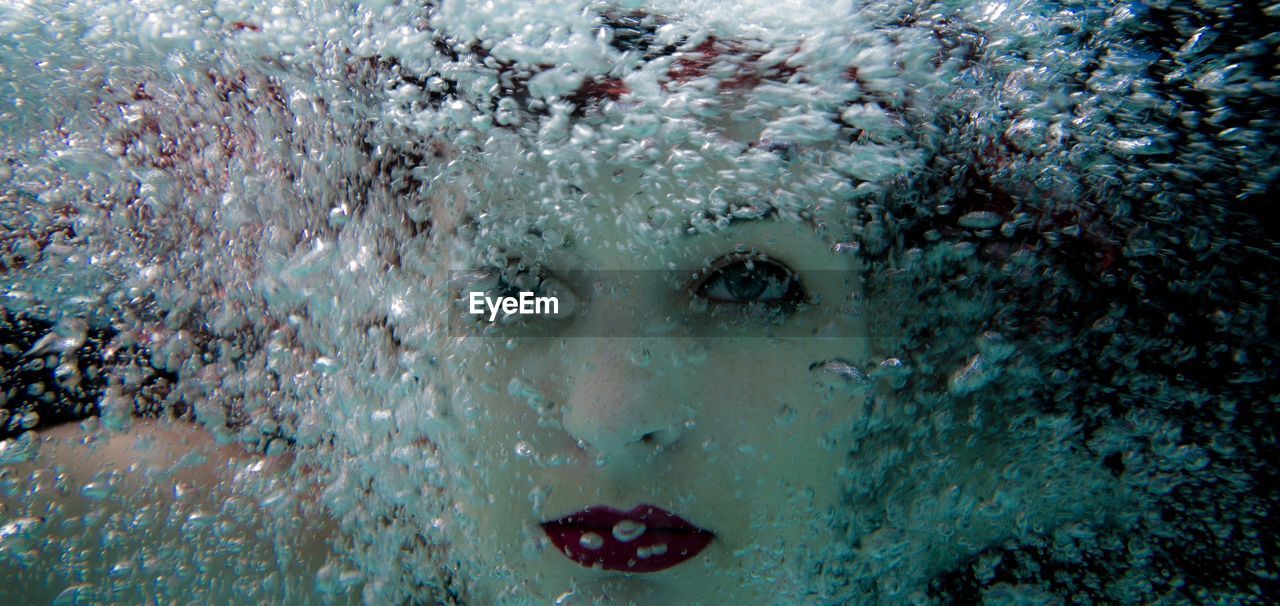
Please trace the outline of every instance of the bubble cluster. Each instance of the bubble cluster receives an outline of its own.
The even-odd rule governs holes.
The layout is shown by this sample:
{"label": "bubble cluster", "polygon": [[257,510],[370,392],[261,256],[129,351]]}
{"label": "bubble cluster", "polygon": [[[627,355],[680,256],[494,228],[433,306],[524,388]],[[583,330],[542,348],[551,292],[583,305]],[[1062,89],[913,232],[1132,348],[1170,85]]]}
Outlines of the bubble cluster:
{"label": "bubble cluster", "polygon": [[[865,414],[847,429],[857,444],[839,478],[849,507],[831,518],[848,540],[784,570],[760,547],[762,585],[794,573],[778,595],[826,603],[987,602],[1145,603],[1154,601],[1259,603],[1278,590],[1273,492],[1277,413],[1275,288],[1280,252],[1269,196],[1277,187],[1277,9],[1250,2],[916,1],[817,3],[629,2],[124,2],[13,3],[0,9],[0,261],[3,290],[0,468],[38,455],[31,427],[94,414],[105,431],[127,431],[138,413],[193,419],[220,439],[266,453],[295,452],[293,473],[324,487],[319,500],[342,529],[339,551],[315,580],[324,591],[377,603],[462,601],[469,557],[446,543],[473,523],[452,509],[450,493],[467,494],[465,453],[447,446],[449,429],[492,421],[466,394],[492,387],[554,426],[556,407],[531,380],[486,387],[446,378],[483,375],[486,346],[452,343],[439,316],[450,307],[445,262],[506,269],[515,247],[534,255],[563,248],[588,209],[607,204],[639,254],[761,214],[810,224],[819,208],[844,220],[824,227],[840,251],[862,260],[877,359],[827,361],[816,380],[828,400],[870,392]],[[141,507],[131,519],[110,519],[103,536],[159,525],[179,529],[218,555],[238,548],[220,537],[249,510],[232,501],[219,510]],[[68,586],[58,603],[75,603],[140,582],[169,562],[156,558],[110,562],[109,587]],[[20,506],[0,512],[0,558],[26,558],[43,521]],[[172,585],[154,589],[171,600],[213,583],[206,556],[181,552]],[[281,595],[290,582],[239,569],[242,595]],[[67,487],[94,502],[123,498],[113,477]],[[247,475],[240,496],[269,501],[284,488]],[[89,566],[97,550],[87,534],[57,566]],[[627,200],[599,200],[590,183],[635,186]],[[557,455],[521,441],[509,454],[558,465]],[[795,423],[795,405],[779,402],[773,431]],[[625,359],[637,369],[666,363],[639,349]],[[741,144],[744,116],[767,123]],[[486,574],[513,580],[501,558]],[[268,524],[277,535],[289,529],[284,512]],[[646,529],[612,528],[618,541]],[[688,364],[705,366],[706,352],[690,352]]]}

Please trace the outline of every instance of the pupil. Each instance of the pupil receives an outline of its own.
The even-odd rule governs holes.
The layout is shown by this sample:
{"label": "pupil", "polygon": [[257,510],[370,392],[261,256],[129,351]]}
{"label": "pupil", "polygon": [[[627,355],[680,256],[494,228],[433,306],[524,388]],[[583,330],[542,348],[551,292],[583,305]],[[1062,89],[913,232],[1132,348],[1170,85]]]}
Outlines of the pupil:
{"label": "pupil", "polygon": [[742,264],[725,277],[727,290],[734,298],[745,300],[756,300],[767,287],[766,281],[762,279],[756,272],[748,269]]}

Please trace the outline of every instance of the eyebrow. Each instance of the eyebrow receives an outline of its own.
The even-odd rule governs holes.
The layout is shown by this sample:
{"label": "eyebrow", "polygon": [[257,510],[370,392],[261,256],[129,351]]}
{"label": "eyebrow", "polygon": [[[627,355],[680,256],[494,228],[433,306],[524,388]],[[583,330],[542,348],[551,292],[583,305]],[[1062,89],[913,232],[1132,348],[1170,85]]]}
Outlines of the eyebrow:
{"label": "eyebrow", "polygon": [[[781,220],[781,213],[777,207],[767,203],[759,205],[735,205],[730,207],[729,212],[718,212],[710,211],[704,212],[701,216],[710,222],[715,223],[722,221],[727,221],[726,228],[752,223]],[[682,238],[693,238],[704,234],[691,218],[685,222],[681,235]],[[818,230],[818,224],[810,212],[800,211],[800,222],[814,230]]]}
{"label": "eyebrow", "polygon": [[[751,204],[731,205],[728,212],[707,211],[702,216],[709,221],[715,223],[728,219],[727,227],[754,222],[779,219],[780,214],[777,207],[767,203]],[[748,151],[752,149],[760,149],[774,155],[787,162],[793,162],[803,148],[797,143],[760,138],[748,143]],[[702,233],[691,219],[686,221],[681,233],[682,237],[692,237]],[[805,213],[801,217],[803,223],[815,229],[817,225],[813,217]]]}
{"label": "eyebrow", "polygon": [[[706,211],[700,215],[707,221],[717,223],[727,220],[726,227],[764,221],[778,220],[781,216],[778,207],[768,203],[730,205],[728,212]],[[767,139],[757,139],[748,144],[748,149],[762,149],[788,162],[793,161],[804,148],[795,143],[789,142],[774,141]],[[687,219],[680,233],[681,238],[689,238],[704,234],[691,219]],[[802,212],[801,222],[813,229],[817,229],[817,223],[810,214]],[[538,237],[542,237],[542,229],[530,226],[526,233]],[[573,249],[573,238],[567,238],[563,248]]]}
{"label": "eyebrow", "polygon": [[[525,234],[541,239],[544,237],[544,231],[542,228],[535,226],[531,226],[526,230]],[[574,238],[565,238],[565,243],[560,247],[567,249],[572,249],[574,246]]]}
{"label": "eyebrow", "polygon": [[[730,226],[778,219],[778,209],[772,205],[732,205],[727,212],[707,211],[699,214],[705,221],[717,224],[727,220],[726,226]],[[681,233],[683,237],[693,237],[703,233],[692,218],[685,221],[684,228]]]}

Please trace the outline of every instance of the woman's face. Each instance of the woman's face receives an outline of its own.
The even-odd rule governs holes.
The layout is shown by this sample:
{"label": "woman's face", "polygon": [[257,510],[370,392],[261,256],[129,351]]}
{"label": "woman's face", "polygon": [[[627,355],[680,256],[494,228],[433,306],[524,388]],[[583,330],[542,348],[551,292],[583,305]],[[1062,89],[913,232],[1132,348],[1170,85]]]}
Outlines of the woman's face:
{"label": "woman's face", "polygon": [[[489,326],[487,336],[457,336],[449,365],[455,373],[451,413],[462,439],[446,446],[461,474],[453,546],[491,581],[475,589],[488,600],[588,603],[607,596],[614,604],[662,599],[666,603],[764,603],[806,589],[807,564],[821,560],[835,541],[832,517],[842,494],[839,471],[847,463],[850,421],[860,415],[864,400],[834,371],[867,360],[859,313],[857,269],[851,256],[840,253],[830,227],[838,218],[806,210],[802,218],[780,213],[743,211],[736,220],[718,222],[697,202],[705,185],[756,192],[748,178],[715,180],[727,168],[712,162],[701,167],[707,179],[644,178],[643,171],[605,166],[574,186],[582,193],[578,206],[536,220],[537,229],[523,229],[520,214],[495,206],[486,220],[504,226],[505,236],[485,236],[481,256],[543,280],[531,292],[561,295],[560,318],[523,317],[518,325]],[[804,163],[787,169],[802,180]]]}

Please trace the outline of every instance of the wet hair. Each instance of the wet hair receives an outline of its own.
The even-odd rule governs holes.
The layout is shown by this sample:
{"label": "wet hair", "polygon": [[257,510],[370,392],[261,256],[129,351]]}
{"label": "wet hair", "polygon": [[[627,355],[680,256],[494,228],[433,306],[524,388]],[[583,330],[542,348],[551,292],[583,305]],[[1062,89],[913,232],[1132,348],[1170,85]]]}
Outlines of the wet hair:
{"label": "wet hair", "polygon": [[[975,553],[934,576],[928,593],[945,603],[971,603],[1003,593],[1093,603],[1136,603],[1172,596],[1176,601],[1260,603],[1280,592],[1276,520],[1277,401],[1276,283],[1280,283],[1280,223],[1269,200],[1277,181],[1277,66],[1265,60],[1280,31],[1274,12],[1255,3],[1046,3],[1042,21],[1051,43],[994,47],[980,25],[945,15],[940,3],[922,2],[895,25],[922,28],[937,38],[938,62],[954,61],[959,90],[936,115],[917,115],[870,89],[862,100],[889,112],[929,154],[920,174],[864,187],[851,209],[850,249],[862,259],[883,350],[894,355],[865,369],[892,398],[931,423],[890,428],[923,443],[953,445],[963,423],[992,444],[1037,422],[1060,423],[1064,458],[1083,460],[1136,494],[1144,510],[1079,529],[1035,528]],[[135,369],[151,377],[120,384],[135,406],[188,413],[197,378],[169,368],[139,335],[141,326],[163,327],[166,342],[185,330],[193,355],[272,377],[254,388],[271,394],[296,367],[267,370],[264,351],[278,346],[311,363],[317,356],[283,316],[264,330],[213,328],[189,310],[175,314],[143,296],[113,322],[80,327],[7,311],[3,323],[7,436],[42,423],[92,414],[113,380]],[[233,129],[201,129],[167,113],[166,107],[204,101],[247,120],[256,107],[284,115],[292,111],[277,78],[234,67],[175,85],[121,86],[104,96],[103,109],[143,116],[127,126],[109,111],[116,157],[202,185],[219,176],[187,167],[208,146],[247,157],[256,143]],[[554,108],[528,90],[530,79],[549,66],[503,63],[481,44],[430,29],[428,5],[419,24],[437,51],[461,68],[495,74],[497,93],[471,100],[455,78],[419,72],[390,54],[346,62],[354,102],[377,103],[387,91],[411,84],[422,107],[472,101],[484,115],[510,107],[525,120],[542,119]],[[415,203],[437,196],[416,169],[449,161],[445,144],[402,136],[394,147],[371,135],[352,144],[366,162],[340,176],[351,215],[396,211],[375,254],[390,270],[406,263],[387,242],[446,235]],[[761,62],[769,50],[747,40],[655,41],[666,17],[619,11],[599,16],[613,49],[649,61],[672,59],[667,83],[674,87],[714,72],[723,92],[806,77],[802,65]],[[76,238],[72,219],[52,216],[30,227],[22,213],[10,213],[5,233],[3,270],[20,279],[44,249]],[[226,425],[272,436],[290,434],[288,420],[265,406],[260,393],[250,403],[224,394]],[[574,119],[585,119],[628,94],[622,78],[593,77],[560,99]],[[439,570],[408,570],[400,581],[424,594],[459,595],[452,582],[422,578]],[[409,337],[383,313],[369,313],[357,327],[397,345]],[[339,230],[318,199],[296,229],[331,235]],[[135,192],[121,194],[111,213],[154,213]],[[177,254],[148,232],[126,239],[158,257]],[[6,208],[50,209],[33,194],[5,192]],[[74,336],[57,356],[37,346],[45,334]],[[1035,111],[1045,107],[1065,116],[1071,127],[1064,133]],[[850,142],[869,135],[833,116],[832,124]],[[393,505],[377,503],[392,515],[376,523],[409,529]],[[271,166],[298,184],[309,179],[296,165]],[[430,549],[422,535],[406,531],[409,551]],[[74,358],[85,377],[73,385],[71,370],[56,370]],[[229,33],[253,32],[258,25],[235,21]],[[286,132],[281,139],[296,143],[309,133]],[[873,587],[858,595],[894,600]],[[843,76],[853,82],[866,76],[851,68]],[[855,527],[852,542],[876,528]],[[361,135],[384,127],[368,122]]]}
{"label": "wet hair", "polygon": [[[1210,66],[1249,61],[1255,83],[1275,78],[1275,67],[1247,59],[1253,41],[1274,38],[1275,18],[1240,5],[1225,13],[1170,5],[1129,7],[1139,13],[1122,26],[1102,27],[1106,12],[1061,13],[1054,46],[1078,53],[1078,72],[1055,73],[1045,58],[1019,54],[1021,73],[1005,67],[978,26],[920,11],[901,23],[935,31],[943,56],[958,60],[960,77],[983,83],[927,122],[884,101],[932,150],[924,171],[871,193],[857,210],[852,248],[865,263],[868,294],[885,351],[904,353],[865,370],[890,386],[892,397],[928,414],[943,409],[989,419],[979,436],[1019,431],[1026,414],[1063,421],[1067,452],[1137,492],[1150,511],[1139,521],[1109,520],[1090,528],[1096,539],[1074,545],[1048,527],[982,550],[935,577],[929,591],[942,602],[970,603],[998,587],[1022,587],[1065,599],[1131,602],[1171,593],[1193,602],[1214,594],[1254,603],[1278,588],[1249,570],[1274,570],[1280,547],[1262,525],[1279,513],[1274,495],[1278,380],[1267,370],[1280,355],[1272,331],[1278,270],[1277,225],[1267,199],[1278,173],[1261,169],[1276,157],[1275,91],[1254,95],[1203,92],[1192,84],[1194,72],[1211,79]],[[706,75],[717,62],[736,66],[718,85],[723,92],[799,77],[798,65],[755,66],[766,51],[747,42],[710,38],[691,48],[653,43],[661,17],[638,13],[602,15],[614,49],[653,58],[673,56],[669,86]],[[1045,146],[1055,136],[1045,123],[1003,115],[980,97],[1027,74],[1046,74],[1056,93],[1070,98],[1081,136]],[[533,118],[546,113],[549,105],[528,95],[528,80],[545,66],[517,66],[490,60],[482,46],[472,46],[469,61],[497,73],[502,88],[483,111],[496,110],[504,97]],[[627,94],[625,83],[614,75],[589,79],[562,99],[578,119]],[[1130,100],[1099,107],[1092,91],[1136,77]],[[1251,145],[1214,148],[1202,134],[1212,116],[1212,128]],[[1218,36],[1204,49],[1220,54],[1214,62],[1186,50],[1208,30]],[[860,133],[833,120],[851,141]],[[441,102],[458,91],[451,85],[440,90]],[[945,429],[929,437],[947,444]]]}
{"label": "wet hair", "polygon": [[[1123,27],[1103,28],[1105,14],[1082,11],[1064,22],[1054,47],[1091,57],[1079,73],[1063,74],[1057,93],[1073,99],[1078,132],[1097,124],[1105,140],[1069,139],[1057,153],[1019,139],[1017,129],[983,131],[969,113],[942,118],[945,142],[913,195],[888,195],[870,211],[875,232],[860,250],[869,267],[868,298],[902,302],[921,313],[881,313],[876,320],[911,355],[901,361],[915,371],[896,396],[912,403],[955,401],[961,410],[1013,419],[1025,407],[1047,418],[1070,419],[1070,456],[1086,458],[1137,493],[1147,509],[1134,520],[1096,527],[1097,539],[1074,544],[1053,528],[988,548],[934,580],[930,591],[946,603],[972,603],[994,587],[1015,587],[1071,602],[1130,603],[1172,595],[1179,604],[1223,600],[1263,604],[1276,591],[1277,539],[1263,528],[1278,514],[1275,478],[1278,376],[1265,370],[1280,359],[1274,334],[1280,234],[1269,197],[1280,174],[1256,169],[1275,161],[1278,94],[1245,95],[1191,85],[1214,77],[1211,66],[1246,65],[1258,82],[1279,76],[1275,62],[1249,60],[1257,40],[1275,38],[1280,22],[1243,2],[1223,12],[1171,3],[1129,6],[1135,13]],[[1094,90],[1130,77],[1129,96],[1100,108]],[[1213,145],[1207,132],[1240,132],[1250,147]],[[1031,69],[1052,70],[1034,57],[1026,57]],[[1122,63],[1136,58],[1143,66],[1136,74]]]}
{"label": "wet hair", "polygon": [[[641,11],[622,12],[608,11],[599,15],[598,31],[608,36],[610,47],[618,52],[637,55],[641,63],[664,57],[677,57],[668,73],[671,83],[680,83],[708,75],[716,61],[726,59],[741,67],[739,75],[717,82],[722,89],[749,87],[767,80],[782,80],[795,72],[785,66],[765,67],[755,64],[766,52],[744,42],[720,39],[712,35],[694,47],[688,49],[684,39],[669,43],[657,42],[657,29],[672,20],[666,17]],[[535,76],[555,66],[551,65],[524,65],[497,59],[479,42],[461,43],[443,31],[434,36],[435,49],[451,61],[470,65],[473,69],[492,70],[500,88],[489,99],[485,112],[497,112],[505,99],[521,111],[537,116],[547,114],[548,103],[531,95],[528,82]],[[405,67],[395,57],[378,57],[369,62],[377,74],[390,76],[382,81],[387,88],[408,83],[420,88],[425,105],[436,105],[456,100],[462,93],[456,80],[442,78],[433,82]],[[601,103],[622,98],[628,91],[626,83],[617,75],[609,74],[586,78],[571,92],[559,99],[572,105],[571,115],[581,117],[598,109]]]}
{"label": "wet hair", "polygon": [[[1019,432],[1025,414],[1062,421],[1067,452],[1134,491],[1149,510],[1138,521],[1109,518],[1091,527],[1092,540],[1072,542],[1055,528],[1037,529],[979,552],[933,578],[929,592],[944,603],[970,603],[1008,586],[1075,601],[1134,602],[1171,594],[1191,603],[1217,596],[1252,604],[1277,591],[1274,574],[1280,546],[1264,524],[1280,514],[1275,493],[1279,379],[1268,370],[1280,357],[1274,327],[1280,232],[1268,199],[1280,174],[1268,169],[1277,156],[1277,91],[1248,94],[1191,86],[1232,76],[1210,72],[1246,62],[1254,83],[1275,79],[1277,66],[1255,61],[1257,41],[1276,37],[1276,19],[1241,4],[1224,13],[1169,4],[1138,7],[1124,26],[1103,27],[1104,12],[1062,13],[1054,46],[1080,55],[1079,72],[1053,75],[1054,93],[1070,97],[1079,133],[1056,145],[1046,123],[1004,117],[979,98],[992,90],[977,87],[945,113],[920,120],[890,100],[869,99],[892,111],[933,148],[925,170],[866,197],[856,214],[853,248],[867,267],[867,296],[882,338],[880,350],[906,353],[865,370],[888,386],[893,398],[928,414],[941,410],[990,419],[977,437]],[[748,42],[710,38],[691,48],[652,42],[663,18],[639,13],[602,15],[614,48],[650,59],[675,55],[668,81],[671,86],[706,75],[718,63],[734,66],[718,85],[725,92],[804,77],[801,69],[785,61],[763,69],[756,63],[767,51]],[[995,88],[1030,73],[1054,73],[1048,58],[1018,55],[1020,73],[1004,67],[978,26],[920,11],[901,24],[931,29],[961,75]],[[579,118],[628,93],[621,79],[610,76],[586,81],[565,99]],[[496,63],[503,96],[535,116],[548,107],[528,96],[527,82],[537,69]],[[1100,107],[1093,90],[1136,78],[1128,100]],[[1206,127],[1248,144],[1223,148],[1205,139]],[[903,426],[896,430],[947,445],[946,428],[921,437],[920,428]],[[833,120],[852,142],[860,133]],[[484,49],[474,48],[476,62],[486,63]]]}

